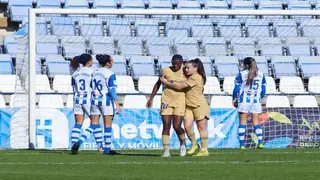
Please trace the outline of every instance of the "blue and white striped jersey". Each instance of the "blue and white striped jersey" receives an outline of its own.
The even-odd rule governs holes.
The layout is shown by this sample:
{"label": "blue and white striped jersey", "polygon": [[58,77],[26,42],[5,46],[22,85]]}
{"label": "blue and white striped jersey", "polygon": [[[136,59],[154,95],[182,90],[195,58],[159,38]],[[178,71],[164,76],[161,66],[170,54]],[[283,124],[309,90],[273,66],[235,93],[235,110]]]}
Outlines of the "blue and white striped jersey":
{"label": "blue and white striped jersey", "polygon": [[74,94],[74,104],[89,104],[90,102],[90,95],[92,90],[91,86],[92,72],[93,71],[92,68],[84,67],[82,67],[78,69],[72,74],[72,83]]}
{"label": "blue and white striped jersey", "polygon": [[103,106],[107,106],[114,105],[110,103],[113,103],[110,92],[116,88],[117,88],[116,77],[116,76],[111,70],[104,68],[100,68],[93,72],[92,77],[92,86],[93,90],[92,92],[91,103],[94,105]]}
{"label": "blue and white striped jersey", "polygon": [[263,73],[259,71],[258,70],[257,75],[254,79],[251,85],[246,85],[248,75],[249,71],[248,70],[244,70],[244,71],[239,72],[235,79],[235,88],[236,90],[237,86],[239,87],[239,91],[236,96],[238,97],[239,104],[240,103],[260,103],[261,97],[262,99],[265,95],[266,87],[266,81]]}

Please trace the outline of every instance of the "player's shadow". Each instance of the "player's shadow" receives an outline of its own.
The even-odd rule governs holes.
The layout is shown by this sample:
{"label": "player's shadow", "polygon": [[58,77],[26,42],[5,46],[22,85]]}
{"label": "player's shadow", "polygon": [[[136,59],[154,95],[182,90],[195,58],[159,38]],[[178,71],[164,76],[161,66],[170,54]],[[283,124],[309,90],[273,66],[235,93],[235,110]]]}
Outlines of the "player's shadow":
{"label": "player's shadow", "polygon": [[143,156],[150,157],[161,156],[159,154],[155,154],[145,153],[122,153],[119,155],[124,156]]}

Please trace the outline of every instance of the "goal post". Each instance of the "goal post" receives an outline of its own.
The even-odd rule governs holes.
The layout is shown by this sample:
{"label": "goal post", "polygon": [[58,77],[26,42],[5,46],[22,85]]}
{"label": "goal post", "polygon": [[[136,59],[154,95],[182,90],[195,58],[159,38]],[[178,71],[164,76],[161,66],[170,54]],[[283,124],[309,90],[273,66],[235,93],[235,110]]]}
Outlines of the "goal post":
{"label": "goal post", "polygon": [[276,11],[264,10],[175,10],[165,9],[158,10],[150,9],[146,10],[128,9],[110,9],[106,10],[98,9],[36,9],[29,8],[29,15],[28,19],[29,23],[28,32],[28,76],[28,93],[27,91],[28,99],[28,116],[27,114],[28,122],[29,148],[31,149],[35,148],[36,140],[36,94],[36,75],[37,43],[37,27],[36,29],[37,21],[37,17],[40,15],[54,15],[58,16],[63,15],[72,16],[72,15],[76,16],[103,15],[107,16],[108,15],[130,15],[134,16],[137,15],[156,16],[154,15],[162,16],[166,15],[183,16],[209,16],[209,18],[216,15],[218,19],[221,16],[234,16],[239,17],[243,16],[244,19],[247,16],[298,16],[302,18],[306,16],[320,16],[320,11],[312,10],[280,10]]}

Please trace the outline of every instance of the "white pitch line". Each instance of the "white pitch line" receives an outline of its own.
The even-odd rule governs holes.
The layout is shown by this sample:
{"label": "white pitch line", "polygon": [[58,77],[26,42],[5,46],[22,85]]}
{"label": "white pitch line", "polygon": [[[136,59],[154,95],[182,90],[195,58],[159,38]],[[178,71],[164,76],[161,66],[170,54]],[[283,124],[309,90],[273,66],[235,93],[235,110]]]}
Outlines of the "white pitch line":
{"label": "white pitch line", "polygon": [[223,164],[221,165],[233,164],[237,165],[238,164],[243,164],[243,165],[247,164],[251,165],[258,164],[303,164],[316,163],[320,163],[320,160],[301,161],[297,160],[283,161],[273,161],[269,160],[271,161],[247,161],[249,162],[241,161],[170,161],[154,161],[150,162],[138,161],[120,161],[112,162],[108,161],[104,162],[69,162],[71,163],[65,162],[0,162],[0,165],[138,165],[159,164],[165,164],[169,165],[171,164],[175,165],[184,164],[195,164],[210,165]]}

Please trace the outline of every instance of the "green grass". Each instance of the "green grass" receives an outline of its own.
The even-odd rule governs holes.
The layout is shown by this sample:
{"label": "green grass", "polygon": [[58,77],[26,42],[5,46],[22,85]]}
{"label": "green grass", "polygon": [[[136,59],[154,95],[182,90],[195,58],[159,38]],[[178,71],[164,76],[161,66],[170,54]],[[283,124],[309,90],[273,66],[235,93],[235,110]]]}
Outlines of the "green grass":
{"label": "green grass", "polygon": [[230,179],[241,180],[261,180],[265,179],[270,180],[285,179],[319,179],[320,175],[320,153],[319,149],[270,149],[258,150],[254,149],[238,150],[223,150],[215,149],[210,151],[210,157],[178,157],[178,151],[172,151],[172,157],[168,158],[163,158],[159,157],[163,151],[119,151],[123,155],[113,156],[105,156],[95,151],[81,151],[79,155],[69,155],[69,151],[48,151],[44,150],[30,151],[5,150],[0,152],[0,180],[10,179],[29,180],[40,179],[47,180],[56,179],[60,180],[101,179],[175,179],[211,179],[226,180]]}

